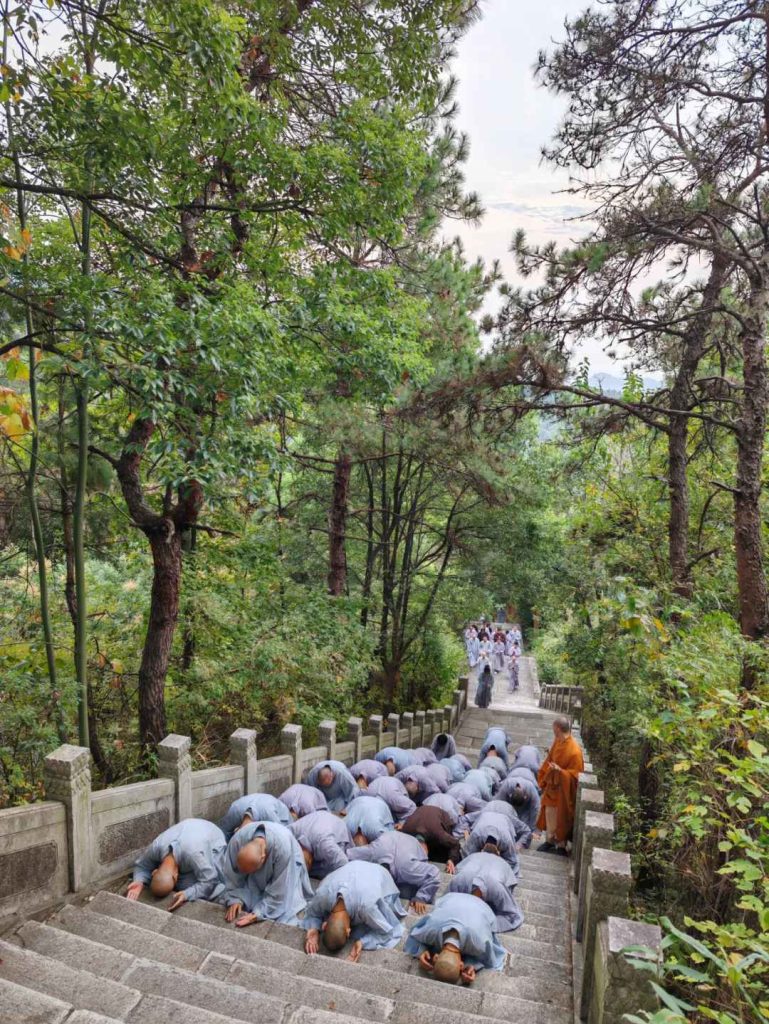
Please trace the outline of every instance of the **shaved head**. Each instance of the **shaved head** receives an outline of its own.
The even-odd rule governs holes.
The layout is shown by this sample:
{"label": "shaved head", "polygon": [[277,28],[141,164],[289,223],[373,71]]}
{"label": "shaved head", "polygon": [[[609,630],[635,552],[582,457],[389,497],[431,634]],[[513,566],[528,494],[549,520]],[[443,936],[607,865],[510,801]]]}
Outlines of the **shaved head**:
{"label": "shaved head", "polygon": [[362,833],[359,829],[358,832],[354,835],[353,840],[353,844],[356,846],[362,846],[369,845],[369,841],[367,837]]}
{"label": "shaved head", "polygon": [[357,784],[359,788],[363,790],[368,788],[368,783],[365,777],[361,775],[357,779]]}
{"label": "shaved head", "polygon": [[565,716],[559,715],[553,719],[553,727],[555,731],[556,727],[561,733],[568,735],[571,731],[571,724],[569,718]]}
{"label": "shaved head", "polygon": [[451,947],[444,947],[435,957],[433,963],[433,974],[436,980],[451,983],[456,983],[459,979],[462,967],[462,963],[461,956],[458,950]]}
{"label": "shaved head", "polygon": [[392,759],[388,759],[385,763],[387,770],[389,775],[394,776],[396,772],[396,765]]}
{"label": "shaved head", "polygon": [[158,866],[152,873],[150,884],[150,890],[155,897],[159,898],[163,898],[168,895],[174,890],[178,877],[178,866],[172,853],[169,852],[163,859]]}
{"label": "shaved head", "polygon": [[516,785],[512,792],[510,799],[513,806],[520,807],[525,801],[526,795],[520,785]]}
{"label": "shaved head", "polygon": [[349,937],[351,929],[350,916],[343,907],[340,911],[332,911],[327,920],[322,935],[325,947],[332,952],[338,951],[345,945]]}
{"label": "shaved head", "polygon": [[419,790],[419,786],[416,780],[411,779],[405,782],[405,788],[409,795],[413,797],[417,795]]}
{"label": "shaved head", "polygon": [[333,782],[335,777],[332,769],[328,767],[324,767],[318,774],[317,779],[319,785],[325,788],[329,787]]}
{"label": "shaved head", "polygon": [[238,853],[236,860],[238,871],[244,874],[249,874],[259,870],[264,866],[267,856],[267,845],[265,839],[261,837],[257,837],[244,845]]}

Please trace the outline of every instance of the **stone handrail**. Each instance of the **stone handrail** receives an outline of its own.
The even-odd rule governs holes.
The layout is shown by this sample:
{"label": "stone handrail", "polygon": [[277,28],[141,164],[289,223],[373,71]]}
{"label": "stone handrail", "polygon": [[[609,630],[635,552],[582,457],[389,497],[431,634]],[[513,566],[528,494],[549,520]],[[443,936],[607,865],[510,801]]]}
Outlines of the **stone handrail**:
{"label": "stone handrail", "polygon": [[91,780],[90,750],[65,743],[46,757],[44,771],[46,800],[0,811],[0,921],[22,913],[26,916],[57,903],[68,895],[104,884],[127,871],[143,848],[162,830],[189,816],[218,821],[233,800],[248,792],[265,792],[276,795],[303,778],[314,763],[327,757],[350,765],[386,745],[427,746],[438,733],[455,729],[468,706],[468,680],[461,677],[451,703],[441,708],[370,717],[366,728],[362,719],[354,716],[341,725],[328,719],[318,726],[318,745],[305,747],[302,726],[288,723],[280,733],[281,754],[263,759],[257,756],[257,735],[254,729],[239,728],[231,735],[229,765],[193,771],[190,738],[172,733],[158,745],[158,779],[93,791]]}
{"label": "stone handrail", "polygon": [[579,719],[583,698],[583,686],[570,686],[554,684],[541,685],[539,697],[539,706],[544,709],[564,714]]}

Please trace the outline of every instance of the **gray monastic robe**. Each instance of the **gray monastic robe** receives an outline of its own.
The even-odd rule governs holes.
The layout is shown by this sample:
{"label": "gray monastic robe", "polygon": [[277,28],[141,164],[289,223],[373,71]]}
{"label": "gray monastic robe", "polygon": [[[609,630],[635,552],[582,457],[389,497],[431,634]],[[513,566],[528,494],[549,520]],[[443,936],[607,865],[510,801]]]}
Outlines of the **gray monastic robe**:
{"label": "gray monastic robe", "polygon": [[466,774],[462,784],[475,787],[482,798],[487,801],[491,799],[495,775],[497,774],[490,771],[486,771],[482,769],[473,769]]}
{"label": "gray monastic robe", "polygon": [[[516,842],[528,846],[531,841],[531,828],[520,818],[511,804],[498,798],[490,801],[484,806],[482,813],[490,811],[501,814],[508,819],[514,834]],[[479,816],[479,812],[468,816],[469,823],[473,827]]]}
{"label": "gray monastic robe", "polygon": [[495,747],[498,756],[504,761],[506,766],[509,764],[508,746],[510,742],[510,738],[504,729],[492,726],[488,729],[481,748],[479,759],[479,764],[485,759],[491,746]]}
{"label": "gray monastic robe", "polygon": [[414,755],[414,763],[425,767],[435,764],[438,760],[432,749],[425,747],[419,747],[414,749],[410,752]]}
{"label": "gray monastic robe", "polygon": [[321,879],[347,862],[349,850],[352,846],[351,837],[344,820],[324,809],[306,814],[288,827],[303,849],[309,850],[313,857],[313,863],[309,873],[311,877]]}
{"label": "gray monastic robe", "polygon": [[422,804],[427,797],[445,790],[433,776],[429,768],[413,765],[397,773],[396,778],[400,780],[405,786],[407,782],[416,782],[418,789],[416,794],[413,798],[418,805]]}
{"label": "gray monastic robe", "polygon": [[450,931],[457,932],[457,937],[454,943],[460,950],[465,964],[479,970],[484,968],[501,971],[505,960],[505,951],[496,937],[498,930],[495,914],[485,902],[474,896],[463,893],[450,892],[440,898],[431,912],[418,920],[411,930],[404,945],[404,951],[416,957],[425,951],[437,954],[442,948]]}
{"label": "gray monastic robe", "polygon": [[133,881],[149,885],[152,873],[169,853],[173,855],[179,870],[176,890],[184,892],[188,901],[201,900],[219,901],[224,890],[223,861],[227,845],[224,834],[218,826],[206,820],[190,818],[170,827],[159,835],[147,848],[135,864],[133,872]]}
{"label": "gray monastic robe", "polygon": [[467,785],[464,781],[452,785],[447,792],[457,800],[465,809],[465,814],[470,814],[481,810],[484,805],[488,802],[480,793],[476,785]]}
{"label": "gray monastic robe", "polygon": [[447,793],[440,793],[427,798],[424,803],[425,806],[435,806],[439,807],[447,813],[452,820],[453,830],[453,834],[458,838],[463,838],[466,831],[469,831],[471,826],[460,804],[455,797]]}
{"label": "gray monastic robe", "polygon": [[233,802],[219,824],[228,841],[239,827],[244,816],[248,815],[253,821],[275,821],[288,825],[291,819],[288,809],[282,801],[268,794],[257,793],[246,795],[237,799]]}
{"label": "gray monastic robe", "polygon": [[448,758],[442,759],[439,763],[444,766],[450,771],[452,779],[452,784],[463,780],[468,770],[461,761],[458,756],[453,756]]}
{"label": "gray monastic robe", "polygon": [[329,875],[321,883],[308,906],[301,926],[307,930],[320,928],[341,896],[351,921],[352,929],[350,937],[351,941],[361,941],[364,950],[370,950],[391,948],[397,944],[403,933],[403,925],[399,919],[405,915],[395,883],[387,870],[380,865],[363,862],[351,862]]}
{"label": "gray monastic robe", "polygon": [[[245,911],[254,913],[260,918],[288,924],[297,924],[297,914],[304,909],[312,891],[301,848],[288,827],[272,822],[260,822],[246,826],[238,831],[229,842],[224,859],[225,892],[224,901],[227,907],[240,902]],[[237,855],[244,845],[260,836],[265,838],[267,845],[267,858],[264,865],[258,871],[245,874],[237,869]]]}
{"label": "gray monastic robe", "polygon": [[478,817],[466,842],[463,853],[465,857],[482,850],[488,839],[493,840],[499,850],[500,856],[504,858],[513,870],[517,881],[519,874],[519,864],[514,831],[511,823],[505,815],[491,811],[484,810]]}
{"label": "gray monastic robe", "polygon": [[365,861],[382,865],[389,871],[401,895],[405,899],[431,903],[440,884],[440,873],[437,867],[429,863],[424,849],[415,837],[398,831],[384,832],[372,843],[367,846],[351,848],[348,855],[350,861]]}
{"label": "gray monastic robe", "polygon": [[538,772],[525,765],[522,764],[512,767],[508,773],[508,777],[522,777],[527,779],[538,786]]}
{"label": "gray monastic robe", "polygon": [[365,780],[369,785],[374,779],[388,776],[387,769],[383,763],[374,759],[364,759],[351,765],[350,773],[356,781],[362,776]]}
{"label": "gray monastic robe", "polygon": [[526,767],[536,774],[539,770],[544,759],[542,753],[538,747],[533,745],[523,745],[514,752],[513,760],[511,766],[513,769],[521,766]]}
{"label": "gray monastic robe", "polygon": [[[510,803],[518,816],[533,832],[535,830],[540,808],[540,796],[538,788],[529,778],[509,775],[501,785],[496,795],[497,799],[506,801]],[[519,804],[514,803],[513,799],[516,788],[523,793],[523,802]],[[531,840],[524,844],[529,845]]]}
{"label": "gray monastic robe", "polygon": [[[333,760],[324,760],[315,765],[308,773],[307,780],[308,785],[313,786],[321,791],[326,798],[328,809],[334,812],[343,811],[359,792],[359,787],[348,769],[343,763]],[[317,782],[320,772],[325,768],[329,768],[333,772],[334,778],[329,786],[323,787]]]}
{"label": "gray monastic robe", "polygon": [[500,758],[492,755],[485,758],[479,765],[480,770],[486,769],[494,772],[496,779],[496,784],[499,784],[507,775],[508,771],[507,766],[504,761]]}
{"label": "gray monastic robe", "polygon": [[294,784],[281,794],[279,798],[288,808],[293,817],[299,818],[316,810],[328,810],[328,804],[324,795],[318,788],[304,784]]}
{"label": "gray monastic robe", "polygon": [[515,898],[514,893],[518,879],[510,865],[502,858],[490,853],[478,852],[471,855],[457,865],[456,872],[449,883],[448,892],[472,893],[475,888],[480,890],[483,899],[494,912],[499,932],[516,930],[524,921],[523,913]]}
{"label": "gray monastic robe", "polygon": [[457,751],[455,738],[450,734],[446,733],[440,733],[432,740],[432,749],[438,761],[448,758],[453,757]]}
{"label": "gray monastic robe", "polygon": [[396,823],[402,823],[415,811],[416,805],[407,792],[402,782],[395,777],[386,776],[376,779],[368,786],[367,795],[376,796],[385,801],[389,808]]}
{"label": "gray monastic robe", "polygon": [[394,829],[394,821],[388,805],[378,796],[361,793],[348,807],[345,822],[352,838],[360,831],[371,843],[384,832]]}
{"label": "gray monastic robe", "polygon": [[389,759],[393,761],[396,773],[415,763],[415,758],[413,752],[399,747],[390,746],[384,748],[375,754],[375,759],[384,765]]}

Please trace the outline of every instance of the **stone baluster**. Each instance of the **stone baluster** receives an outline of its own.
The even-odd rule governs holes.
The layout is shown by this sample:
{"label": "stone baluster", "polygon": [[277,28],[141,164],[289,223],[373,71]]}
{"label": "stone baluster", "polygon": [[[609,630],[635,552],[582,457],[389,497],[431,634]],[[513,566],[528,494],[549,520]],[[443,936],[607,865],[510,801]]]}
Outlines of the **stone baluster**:
{"label": "stone baluster", "polygon": [[426,733],[423,740],[423,746],[430,746],[433,738],[436,734],[436,720],[437,712],[433,709],[426,710]]}
{"label": "stone baluster", "polygon": [[72,891],[77,892],[87,888],[92,875],[93,865],[93,856],[91,844],[91,777],[89,748],[64,743],[44,759],[44,782],[46,799],[63,802],[66,810],[67,843],[69,858],[69,883]]}
{"label": "stone baluster", "polygon": [[591,852],[589,866],[586,876],[584,899],[580,901],[580,910],[584,909],[584,935],[577,939],[583,943],[583,960],[584,966],[580,1004],[580,1018],[587,1019],[592,999],[594,978],[593,966],[598,925],[610,916],[621,917],[627,915],[629,895],[632,879],[630,858],[627,853],[596,847]]}
{"label": "stone baluster", "polygon": [[585,974],[592,973],[592,993],[586,1015],[588,1024],[624,1024],[627,1014],[637,1015],[642,1011],[655,1012],[659,1007],[659,1001],[650,983],[655,972],[637,969],[624,951],[632,946],[634,959],[646,960],[659,967],[663,961],[661,929],[657,926],[610,915],[598,925],[592,964],[585,964]]}
{"label": "stone baluster", "polygon": [[293,761],[292,774],[292,780],[294,784],[302,782],[302,751],[303,747],[302,734],[302,725],[288,724],[281,731],[281,747],[282,753],[291,756]]}
{"label": "stone baluster", "polygon": [[449,733],[453,732],[454,728],[454,705],[445,705],[443,709],[443,727],[442,731]]}
{"label": "stone baluster", "polygon": [[318,730],[319,745],[327,747],[327,757],[330,761],[336,759],[336,720],[324,720],[319,723]]}
{"label": "stone baluster", "polygon": [[614,815],[602,812],[585,811],[582,824],[581,843],[580,875],[578,893],[578,908],[576,930],[576,941],[582,941],[585,930],[586,895],[588,872],[592,862],[592,853],[594,849],[599,848],[606,850],[611,850],[614,834]]}
{"label": "stone baluster", "polygon": [[467,708],[469,700],[469,676],[459,676],[459,688],[463,694],[460,710],[461,712]]}
{"label": "stone baluster", "polygon": [[369,728],[374,735],[376,740],[376,744],[375,751],[377,752],[382,749],[383,719],[382,715],[373,715],[369,717]]}
{"label": "stone baluster", "polygon": [[239,728],[230,735],[230,757],[231,763],[241,766],[243,770],[244,786],[244,795],[256,792],[257,786],[257,754],[256,731],[252,729]]}
{"label": "stone baluster", "polygon": [[454,729],[458,728],[463,709],[463,699],[466,693],[461,689],[456,689],[453,694],[454,698],[454,705],[455,709],[453,730]]}
{"label": "stone baluster", "polygon": [[363,725],[363,719],[359,717],[349,717],[347,725],[347,740],[355,744],[353,763],[356,763],[362,759]]}
{"label": "stone baluster", "polygon": [[395,713],[390,713],[387,717],[387,729],[392,732],[393,736],[392,741],[392,746],[400,746],[400,735],[400,715]]}
{"label": "stone baluster", "polygon": [[414,743],[414,712],[406,712],[401,715],[401,721],[404,734],[404,742],[409,750],[421,744]]}
{"label": "stone baluster", "polygon": [[419,710],[414,713],[415,726],[414,724],[414,739],[413,746],[417,747],[425,745],[424,742],[426,723],[426,712],[423,710]]}
{"label": "stone baluster", "polygon": [[582,847],[580,836],[585,813],[589,811],[601,813],[605,811],[605,796],[603,790],[590,788],[578,788],[573,837],[574,893],[578,893],[581,871]]}
{"label": "stone baluster", "polygon": [[191,742],[190,737],[177,734],[170,734],[159,743],[157,748],[158,762],[158,777],[173,779],[175,791],[176,822],[192,817],[192,773]]}

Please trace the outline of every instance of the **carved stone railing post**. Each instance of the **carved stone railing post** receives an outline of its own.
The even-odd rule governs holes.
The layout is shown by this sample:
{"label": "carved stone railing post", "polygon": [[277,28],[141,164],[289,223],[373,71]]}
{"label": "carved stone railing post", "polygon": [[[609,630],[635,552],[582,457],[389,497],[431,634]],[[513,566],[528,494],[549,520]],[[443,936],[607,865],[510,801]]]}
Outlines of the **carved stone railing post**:
{"label": "carved stone railing post", "polygon": [[256,731],[252,729],[239,728],[230,735],[230,757],[231,763],[241,766],[244,774],[244,795],[255,792],[257,785],[257,756]]}
{"label": "carved stone railing post", "polygon": [[330,761],[336,759],[336,745],[337,741],[336,734],[336,720],[324,720],[319,723],[318,732],[319,745],[327,747],[327,757]]}
{"label": "carved stone railing post", "polygon": [[453,691],[455,714],[454,719],[455,723],[454,728],[458,726],[463,710],[463,705],[464,691],[461,689],[457,689]]}
{"label": "carved stone railing post", "polygon": [[65,805],[66,811],[67,842],[69,855],[69,883],[72,891],[77,892],[87,887],[91,877],[93,864],[91,842],[91,778],[89,749],[65,743],[47,756],[44,762],[44,775],[45,795],[48,800],[59,801]]}
{"label": "carved stone railing post", "polygon": [[603,790],[588,788],[578,789],[575,815],[573,855],[574,865],[574,892],[578,893],[581,873],[582,855],[583,847],[580,839],[585,813],[589,811],[594,812],[605,812],[605,798]]}
{"label": "carved stone railing post", "polygon": [[453,733],[455,724],[454,715],[455,710],[453,705],[445,705],[443,709],[443,731],[449,733]]}
{"label": "carved stone railing post", "polygon": [[404,744],[410,749],[419,745],[414,742],[414,712],[406,712],[401,715],[402,728],[404,735]]}
{"label": "carved stone railing post", "polygon": [[433,709],[426,710],[426,732],[423,741],[423,746],[430,746],[431,743],[438,730],[436,728],[436,720],[437,712]]}
{"label": "carved stone railing post", "polygon": [[376,739],[376,744],[375,751],[378,752],[382,747],[383,719],[381,715],[373,715],[369,717],[369,727]]}
{"label": "carved stone railing post", "polygon": [[627,915],[629,895],[632,879],[630,858],[627,853],[600,848],[594,848],[591,853],[583,900],[580,904],[580,910],[584,909],[584,934],[579,940],[583,942],[583,960],[584,966],[580,1007],[580,1015],[583,1020],[587,1018],[592,999],[594,973],[592,969],[598,925],[610,916],[620,917]]}
{"label": "carved stone railing post", "polygon": [[423,746],[424,744],[425,734],[426,712],[423,710],[419,710],[414,713],[414,718],[415,722],[414,727],[414,747]]}
{"label": "carved stone railing post", "polygon": [[356,763],[362,759],[363,725],[363,720],[359,717],[349,717],[347,725],[347,739],[355,744],[354,758],[353,763]]}
{"label": "carved stone railing post", "polygon": [[[597,775],[583,771],[578,777],[575,810],[575,818],[572,835],[572,846],[575,865],[579,863],[581,855],[580,846],[580,835],[582,826],[581,795],[583,790],[599,790]],[[578,892],[579,870],[575,870],[574,892]],[[601,811],[604,808],[589,808]]]}
{"label": "carved stone railing post", "polygon": [[387,717],[387,728],[388,732],[392,732],[393,737],[392,741],[392,745],[396,746],[400,746],[399,738],[400,726],[400,715],[395,713],[390,713]]}
{"label": "carved stone railing post", "polygon": [[581,864],[578,894],[578,906],[576,930],[577,941],[582,941],[585,929],[586,899],[588,872],[592,862],[592,853],[594,849],[599,848],[610,851],[612,846],[614,834],[614,815],[602,812],[585,811],[583,819],[581,842]]}
{"label": "carved stone railing post", "polygon": [[463,711],[467,708],[469,700],[469,676],[459,676],[459,688],[462,692],[463,696],[460,711]]}
{"label": "carved stone railing post", "polygon": [[302,725],[288,724],[281,731],[281,749],[283,753],[291,756],[293,760],[292,780],[294,784],[302,782],[302,763],[301,765],[303,744],[302,735]]}
{"label": "carved stone railing post", "polygon": [[189,737],[171,733],[159,743],[157,748],[159,777],[173,780],[175,789],[176,820],[179,822],[192,816],[192,774],[191,741]]}
{"label": "carved stone railing post", "polygon": [[585,964],[585,973],[592,972],[592,994],[586,1016],[588,1024],[624,1024],[626,1014],[638,1015],[642,1011],[655,1012],[660,1002],[650,984],[655,972],[637,969],[623,950],[634,947],[633,958],[645,960],[660,966],[662,959],[662,934],[658,926],[614,916],[610,916],[598,925],[592,964]]}

